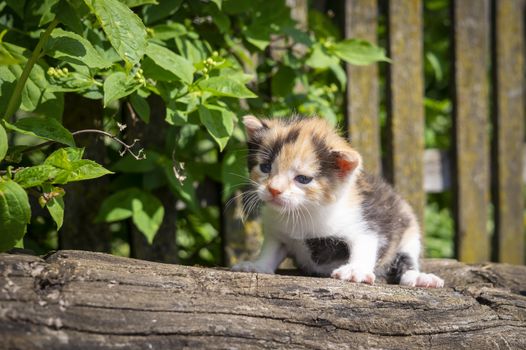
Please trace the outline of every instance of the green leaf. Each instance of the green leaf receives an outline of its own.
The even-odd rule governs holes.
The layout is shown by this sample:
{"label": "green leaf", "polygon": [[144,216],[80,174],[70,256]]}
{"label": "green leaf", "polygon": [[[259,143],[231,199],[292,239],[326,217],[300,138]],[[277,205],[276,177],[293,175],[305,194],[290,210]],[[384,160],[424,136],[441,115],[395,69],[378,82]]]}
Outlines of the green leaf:
{"label": "green leaf", "polygon": [[124,72],[115,72],[106,78],[104,82],[104,106],[106,107],[109,103],[113,101],[129,95],[138,89],[141,85],[137,80],[132,77],[130,79]]}
{"label": "green leaf", "polygon": [[0,252],[5,251],[15,246],[15,245],[25,234],[27,225],[30,221],[31,211],[27,194],[23,188],[15,182],[11,180],[4,181],[0,179],[0,226],[2,230],[0,237]]}
{"label": "green leaf", "polygon": [[59,59],[76,64],[82,64],[92,68],[108,68],[112,63],[105,58],[94,48],[90,42],[79,35],[73,32],[66,31],[57,27],[52,33],[45,47],[45,53],[54,58]]}
{"label": "green leaf", "polygon": [[170,16],[174,14],[179,8],[184,0],[159,0],[159,5],[148,5],[143,8],[143,14],[144,22],[148,25]]}
{"label": "green leaf", "polygon": [[176,54],[170,50],[157,44],[149,43],[146,49],[146,55],[150,57],[155,63],[164,69],[169,71],[181,79],[184,83],[190,84],[193,80],[193,74],[195,70],[192,64],[182,56]]}
{"label": "green leaf", "polygon": [[58,229],[59,231],[63,224],[64,212],[64,199],[62,198],[54,198],[52,199],[46,203],[46,207],[57,226],[57,231]]}
{"label": "green leaf", "polygon": [[246,162],[247,154],[247,148],[241,149],[232,149],[226,153],[223,159],[222,166],[222,174],[221,172],[223,187],[222,199],[225,203],[236,190],[241,189],[241,185],[246,184],[249,176]]}
{"label": "green leaf", "polygon": [[[54,197],[46,202],[46,207],[57,226],[57,230],[61,230],[60,229],[63,225],[64,211],[63,189],[52,186],[48,184],[42,186],[44,193],[53,193]],[[62,194],[57,195],[57,191],[59,194],[61,190]]]}
{"label": "green leaf", "polygon": [[162,223],[164,216],[164,208],[161,202],[154,196],[146,192],[142,192],[142,195],[138,198],[132,198],[132,220],[136,226],[145,236],[149,244],[152,244],[155,236]]}
{"label": "green leaf", "polygon": [[343,60],[351,64],[358,65],[366,65],[381,61],[390,62],[389,58],[386,57],[384,49],[376,46],[367,41],[355,39],[348,39],[337,43],[329,47],[328,51],[333,53]]}
{"label": "green leaf", "polygon": [[146,39],[147,37],[146,29],[140,18],[129,8],[125,5],[117,0],[85,0],[86,4],[92,9],[112,46],[123,60],[132,64],[137,64],[143,56],[147,43]]}
{"label": "green leaf", "polygon": [[61,0],[44,0],[43,2],[42,0],[40,7],[35,9],[35,14],[40,15],[40,19],[39,26],[42,26],[50,22],[55,18],[55,12],[57,3]]}
{"label": "green leaf", "polygon": [[22,62],[21,60],[13,56],[5,46],[4,43],[0,42],[0,65],[7,65],[18,64]]}
{"label": "green leaf", "polygon": [[[59,97],[47,90],[49,86],[44,69],[41,65],[35,64],[32,69],[22,91],[20,109],[27,111],[35,111],[40,106],[48,102],[55,102],[55,109],[44,115],[60,119],[62,115],[63,105],[63,100],[59,100]],[[7,102],[11,95],[15,84],[22,74],[23,69],[21,65],[11,65],[7,66],[0,66],[0,82],[1,86],[0,97],[0,111],[4,114]],[[17,58],[21,57],[25,60],[24,56],[18,54],[16,51],[24,49],[6,43],[6,47],[10,47],[11,53],[15,53]]]}
{"label": "green leaf", "polygon": [[29,117],[18,120],[15,124],[12,124],[5,122],[6,127],[11,130],[27,135],[35,136],[43,139],[50,140],[71,146],[75,146],[75,142],[71,133],[60,124],[56,119],[48,118]]}
{"label": "green leaf", "polygon": [[42,185],[44,183],[48,182],[52,182],[57,175],[61,171],[55,167],[51,165],[46,164],[38,165],[22,169],[15,173],[14,181],[24,188],[28,188]]}
{"label": "green leaf", "polygon": [[87,11],[86,5],[81,2],[75,2],[76,9],[69,1],[60,1],[56,7],[56,18],[67,27],[73,31],[78,34],[82,34],[83,29],[83,25],[82,20],[80,15],[83,11],[79,9],[80,6]]}
{"label": "green leaf", "polygon": [[210,92],[218,96],[226,96],[240,98],[256,98],[257,96],[244,85],[236,80],[223,76],[219,76],[217,77],[211,77],[208,79],[201,81],[198,85],[202,90]]}
{"label": "green leaf", "polygon": [[44,165],[50,165],[60,170],[59,171],[50,182],[58,184],[65,184],[70,182],[79,181],[97,178],[109,174],[113,173],[92,160],[82,159],[83,149],[79,148],[62,148],[52,153],[44,162]]}
{"label": "green leaf", "polygon": [[167,41],[186,34],[187,30],[183,24],[177,23],[170,23],[166,24],[161,24],[156,26],[152,28],[153,30],[153,37],[158,40]]}
{"label": "green leaf", "polygon": [[71,162],[71,169],[65,170],[59,173],[53,183],[64,184],[72,182],[93,179],[109,174],[113,174],[113,173],[94,161],[86,159],[79,160]]}
{"label": "green leaf", "polygon": [[222,0],[211,0],[211,2],[215,3],[218,9],[221,10],[222,4]]}
{"label": "green leaf", "polygon": [[97,216],[98,221],[112,222],[126,219],[131,217],[137,228],[143,233],[150,244],[153,242],[154,237],[161,225],[164,215],[164,208],[162,204],[156,197],[149,193],[136,188],[130,188],[120,191],[104,200]]}
{"label": "green leaf", "polygon": [[132,191],[136,191],[136,189],[127,189],[118,192],[106,198],[102,203],[95,221],[112,222],[123,220],[132,217],[131,199],[129,199],[133,196],[129,193]]}
{"label": "green leaf", "polygon": [[198,110],[201,122],[205,125],[209,133],[218,144],[221,151],[224,149],[234,129],[234,120],[235,116],[234,113],[222,108],[210,105],[206,106],[200,105]]}
{"label": "green leaf", "polygon": [[84,148],[66,147],[68,148],[61,148],[57,150],[47,157],[43,164],[52,165],[59,168],[67,169],[71,169],[71,163],[74,161],[81,160],[83,156],[84,152]]}
{"label": "green leaf", "polygon": [[142,98],[142,97],[135,93],[131,95],[130,96],[130,102],[134,110],[145,123],[149,123],[150,119],[150,107],[146,99]]}
{"label": "green leaf", "polygon": [[7,135],[5,130],[1,123],[0,125],[0,161],[2,161],[7,153],[8,147]]}
{"label": "green leaf", "polygon": [[319,43],[315,43],[312,47],[310,56],[307,59],[305,63],[309,66],[313,68],[320,69],[325,69],[335,65],[339,65],[339,60],[335,57],[328,54],[325,48]]}

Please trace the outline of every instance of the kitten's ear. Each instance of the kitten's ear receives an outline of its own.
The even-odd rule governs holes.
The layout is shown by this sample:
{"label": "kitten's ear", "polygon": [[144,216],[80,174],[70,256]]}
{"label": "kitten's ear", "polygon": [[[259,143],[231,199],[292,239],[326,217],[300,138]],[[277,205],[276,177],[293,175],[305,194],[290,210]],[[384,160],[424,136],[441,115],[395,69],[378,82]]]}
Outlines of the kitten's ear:
{"label": "kitten's ear", "polygon": [[339,171],[339,176],[343,178],[349,175],[357,169],[361,167],[362,159],[359,153],[351,149],[350,150],[340,151],[334,151],[336,165]]}
{"label": "kitten's ear", "polygon": [[260,130],[265,129],[269,128],[268,127],[265,123],[256,117],[252,115],[247,115],[243,117],[243,124],[244,124],[248,134],[249,138],[252,138],[254,134]]}

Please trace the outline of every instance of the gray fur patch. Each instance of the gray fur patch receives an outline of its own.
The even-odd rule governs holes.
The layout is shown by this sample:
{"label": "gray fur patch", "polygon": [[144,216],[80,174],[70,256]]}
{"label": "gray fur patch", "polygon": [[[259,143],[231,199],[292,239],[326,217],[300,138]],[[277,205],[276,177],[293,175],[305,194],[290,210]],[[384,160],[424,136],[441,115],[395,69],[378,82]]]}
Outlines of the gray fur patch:
{"label": "gray fur patch", "polygon": [[341,261],[348,260],[350,256],[350,250],[348,244],[342,240],[338,239],[334,237],[328,237],[324,238],[316,238],[306,239],[305,242],[310,251],[312,261],[319,265],[324,265],[332,263],[337,261]]}
{"label": "gray fur patch", "polygon": [[357,180],[357,186],[363,199],[362,204],[362,214],[370,229],[375,232],[384,239],[385,244],[380,247],[378,254],[379,259],[384,255],[388,247],[399,243],[404,233],[411,223],[411,219],[401,208],[402,200],[392,187],[380,178],[366,173],[361,173]]}
{"label": "gray fur patch", "polygon": [[378,277],[386,279],[387,283],[395,284],[399,284],[401,279],[402,275],[409,270],[414,270],[416,267],[416,262],[408,254],[404,253],[398,253],[395,258],[390,264],[380,271],[375,271]]}

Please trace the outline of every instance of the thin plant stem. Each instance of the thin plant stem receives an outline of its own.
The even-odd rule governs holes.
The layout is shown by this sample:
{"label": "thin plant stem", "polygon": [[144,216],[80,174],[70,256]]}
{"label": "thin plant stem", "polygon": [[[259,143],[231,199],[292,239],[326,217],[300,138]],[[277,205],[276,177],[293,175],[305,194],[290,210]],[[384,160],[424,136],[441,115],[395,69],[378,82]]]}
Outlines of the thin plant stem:
{"label": "thin plant stem", "polygon": [[47,42],[53,29],[54,29],[59,22],[56,18],[50,24],[45,31],[41,36],[30,58],[27,62],[23,70],[21,75],[16,84],[12,95],[9,100],[5,115],[4,115],[3,119],[9,119],[16,112],[19,107],[21,98],[22,91],[31,72],[33,67],[38,60],[41,56],[42,49]]}

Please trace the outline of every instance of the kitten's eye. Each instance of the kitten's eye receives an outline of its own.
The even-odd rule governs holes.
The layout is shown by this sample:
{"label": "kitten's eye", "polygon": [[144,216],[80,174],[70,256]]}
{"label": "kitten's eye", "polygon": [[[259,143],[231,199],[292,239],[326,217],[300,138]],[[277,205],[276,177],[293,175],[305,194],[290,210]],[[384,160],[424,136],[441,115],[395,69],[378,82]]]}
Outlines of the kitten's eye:
{"label": "kitten's eye", "polygon": [[271,169],[271,164],[267,163],[262,163],[264,164],[260,164],[260,170],[264,173],[270,173]]}
{"label": "kitten's eye", "polygon": [[313,178],[314,177],[311,177],[303,175],[299,175],[295,177],[295,179],[296,181],[302,184],[307,184],[311,182]]}

